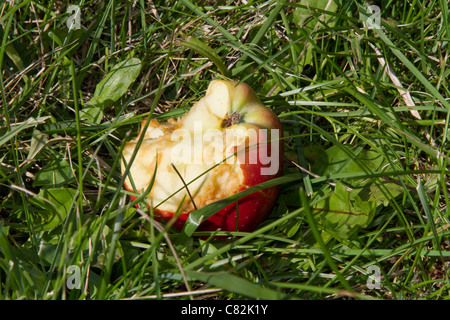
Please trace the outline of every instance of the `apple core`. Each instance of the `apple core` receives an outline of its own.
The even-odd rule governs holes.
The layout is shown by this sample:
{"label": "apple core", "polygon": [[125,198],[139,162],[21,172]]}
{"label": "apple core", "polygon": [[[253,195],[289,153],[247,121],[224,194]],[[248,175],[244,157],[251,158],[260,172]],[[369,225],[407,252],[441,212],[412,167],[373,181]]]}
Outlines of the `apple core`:
{"label": "apple core", "polygon": [[[234,81],[214,80],[210,84],[204,97],[194,104],[190,111],[180,118],[161,123],[155,119],[151,119],[146,131],[142,127],[137,138],[127,143],[123,149],[122,174],[124,174],[133,153],[137,153],[125,181],[126,189],[140,194],[148,188],[154,177],[154,183],[147,198],[147,205],[153,207],[156,214],[167,221],[177,212],[182,212],[174,226],[181,230],[189,213],[211,203],[228,197],[242,190],[281,175],[282,167],[281,125],[277,116],[261,103],[254,92],[248,85]],[[252,194],[240,199],[237,207],[235,203],[224,208],[202,223],[199,230],[249,231],[253,230],[267,215],[275,202],[279,187],[273,187]],[[137,149],[138,139],[144,134],[142,142]]]}

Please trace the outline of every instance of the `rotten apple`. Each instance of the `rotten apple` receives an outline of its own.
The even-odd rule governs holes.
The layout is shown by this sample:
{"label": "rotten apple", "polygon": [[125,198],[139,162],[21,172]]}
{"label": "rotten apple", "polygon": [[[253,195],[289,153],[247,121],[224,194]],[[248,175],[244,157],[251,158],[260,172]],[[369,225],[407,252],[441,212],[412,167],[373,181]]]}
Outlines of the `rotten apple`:
{"label": "rotten apple", "polygon": [[[181,231],[191,212],[211,203],[228,197],[250,187],[282,175],[282,144],[280,140],[282,133],[281,123],[276,115],[261,103],[254,91],[247,84],[234,81],[215,80],[210,83],[205,96],[195,103],[187,114],[180,118],[161,123],[155,119],[151,119],[144,133],[144,124],[137,138],[127,143],[124,147],[122,165],[122,175],[135,152],[135,157],[125,181],[126,190],[140,193],[146,190],[154,177],[154,183],[146,199],[148,205],[153,207],[156,215],[167,221],[176,213],[180,214],[173,225]],[[271,210],[278,194],[279,186],[274,186],[248,195],[222,209],[201,223],[198,230],[207,231],[221,230],[228,231],[252,231],[263,221]],[[144,135],[140,147],[136,150],[140,135]]]}

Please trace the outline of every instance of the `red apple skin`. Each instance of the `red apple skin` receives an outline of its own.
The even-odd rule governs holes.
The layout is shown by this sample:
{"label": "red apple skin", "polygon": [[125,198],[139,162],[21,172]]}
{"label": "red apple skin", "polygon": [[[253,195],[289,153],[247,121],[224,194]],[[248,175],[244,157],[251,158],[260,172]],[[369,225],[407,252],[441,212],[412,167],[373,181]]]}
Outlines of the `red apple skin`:
{"label": "red apple skin", "polygon": [[[238,200],[238,212],[239,218],[236,226],[236,201],[223,208],[200,224],[196,231],[226,231],[251,232],[255,230],[261,222],[265,219],[272,209],[276,201],[280,187],[276,186],[255,192]],[[267,129],[270,135],[270,129],[275,129],[279,132],[277,165],[278,169],[273,175],[265,175],[261,174],[261,169],[270,166],[270,164],[264,164],[260,161],[259,154],[271,156],[271,146],[270,139],[258,133],[258,152],[256,163],[249,163],[243,160],[247,153],[238,153],[238,159],[240,159],[240,166],[244,175],[244,182],[239,192],[248,188],[273,179],[282,175],[283,163],[283,156],[282,127],[279,118],[266,107],[264,113],[257,115],[271,126]],[[246,83],[240,83],[236,88],[242,91],[241,96],[257,99],[253,90]],[[189,216],[190,212],[186,212],[179,215],[173,225],[178,231],[182,230]],[[156,217],[160,217],[163,221],[167,222],[174,216],[174,212],[165,211],[154,208],[154,213]],[[236,147],[236,151],[246,149],[244,145]],[[125,188],[132,193],[133,191],[126,183]],[[137,197],[129,196],[134,201]],[[230,82],[236,86],[238,82]]]}

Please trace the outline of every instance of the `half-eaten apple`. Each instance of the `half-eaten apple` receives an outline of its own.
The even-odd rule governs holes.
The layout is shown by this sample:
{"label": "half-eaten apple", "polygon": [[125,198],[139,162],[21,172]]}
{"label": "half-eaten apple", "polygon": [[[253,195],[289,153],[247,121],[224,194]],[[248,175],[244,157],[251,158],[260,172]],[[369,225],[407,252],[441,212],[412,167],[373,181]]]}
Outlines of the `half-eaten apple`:
{"label": "half-eaten apple", "polygon": [[[210,83],[205,96],[193,105],[189,112],[180,118],[161,123],[155,119],[151,119],[145,131],[145,119],[137,138],[127,143],[124,148],[122,163],[122,175],[135,152],[136,153],[125,181],[125,189],[140,194],[153,182],[152,188],[146,199],[147,205],[153,207],[155,214],[167,222],[177,213],[174,225],[178,230],[182,229],[190,213],[206,205],[228,197],[248,188],[282,175],[282,157],[283,151],[281,139],[282,131],[280,120],[271,110],[262,104],[253,90],[247,84],[234,81],[215,80]],[[252,193],[225,207],[201,223],[197,230],[202,231],[252,231],[263,221],[272,209],[279,191],[279,186],[274,186]],[[135,151],[141,135],[144,135],[139,148]]]}

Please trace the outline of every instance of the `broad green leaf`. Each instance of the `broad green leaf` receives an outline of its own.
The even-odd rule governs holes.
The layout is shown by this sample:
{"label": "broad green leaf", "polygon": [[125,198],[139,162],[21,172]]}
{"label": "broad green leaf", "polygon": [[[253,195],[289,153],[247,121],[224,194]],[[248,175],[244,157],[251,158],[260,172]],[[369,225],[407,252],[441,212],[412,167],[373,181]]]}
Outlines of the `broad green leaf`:
{"label": "broad green leaf", "polygon": [[340,182],[336,184],[335,190],[331,195],[331,196],[317,204],[314,209],[319,212],[320,220],[322,226],[327,233],[338,239],[347,239],[354,235],[360,228],[365,228],[370,223],[374,216],[376,211],[376,204],[372,201],[363,201],[358,194],[359,190],[348,190],[346,186]]}
{"label": "broad green leaf", "polygon": [[56,160],[51,162],[46,166],[36,173],[33,183],[34,186],[56,187],[60,187],[68,184],[75,181],[75,176],[69,163],[66,159],[61,161]]}
{"label": "broad green leaf", "polygon": [[[71,241],[66,248],[73,252],[79,250],[84,251],[92,257],[92,264],[104,264],[104,251],[111,238],[112,231],[104,221],[104,217],[86,215],[80,217],[83,228],[79,231],[81,241]],[[76,197],[75,189],[70,189],[66,194],[63,187],[58,189],[46,190],[46,193],[50,192],[51,196],[47,200],[53,200],[51,205],[41,197],[34,198],[35,206],[38,210],[34,215],[33,221],[39,224],[41,220],[49,221],[38,225],[38,230],[49,231],[66,222],[58,220],[61,218],[67,219],[71,204],[70,197]],[[39,245],[39,257],[44,261],[50,264],[54,261],[60,259],[62,255],[66,255],[66,259],[70,260],[74,254],[62,251],[58,244],[60,240],[60,230],[49,234],[52,238],[49,237]],[[52,220],[48,220],[49,214],[44,210],[55,210],[54,204],[60,201],[60,208],[58,208],[59,215]],[[92,243],[96,243],[94,251],[92,247]],[[60,198],[57,200],[53,199],[56,197]],[[73,198],[74,203],[77,198]],[[44,191],[39,194],[45,194]]]}
{"label": "broad green leaf", "polygon": [[46,231],[51,230],[62,224],[69,213],[74,202],[75,202],[76,190],[68,188],[52,188],[48,189],[43,189],[34,197],[30,199],[30,203],[37,209],[32,211],[32,218],[35,230]]}
{"label": "broad green leaf", "polygon": [[87,104],[80,112],[80,116],[81,118],[85,118],[92,122],[99,125],[103,117],[103,112],[102,108],[95,105],[89,104]]}
{"label": "broad green leaf", "polygon": [[[331,146],[326,152],[328,159],[328,163],[322,175],[330,175],[338,173],[348,173],[350,174],[354,172],[367,172],[369,178],[371,172],[377,172],[381,167],[385,159],[380,154],[375,151],[369,150],[362,150],[356,154],[352,151],[348,150],[348,151],[339,146]],[[367,179],[366,177],[357,179],[353,178],[346,178],[345,181],[356,185]]]}
{"label": "broad green leaf", "polygon": [[103,109],[107,106],[119,100],[126,92],[131,84],[135,81],[139,74],[142,66],[141,61],[137,58],[130,58],[119,63],[113,67],[110,71],[97,85],[93,97],[87,102],[85,107],[83,108],[81,116],[86,118],[97,124],[100,123],[103,113]]}
{"label": "broad green leaf", "polygon": [[310,162],[312,171],[318,175],[322,176],[329,163],[328,154],[326,150],[315,144],[310,144],[303,147],[303,153],[305,158]]}
{"label": "broad green leaf", "polygon": [[[381,204],[387,205],[390,199],[394,198],[402,192],[402,188],[394,183],[388,184],[384,184],[382,189],[378,186],[374,184],[370,174],[381,171],[386,160],[377,152],[373,150],[363,150],[352,151],[336,145],[331,147],[325,151],[315,148],[307,149],[306,153],[309,160],[313,161],[313,171],[324,176],[332,176],[337,174],[344,175],[343,179],[338,181],[332,194],[326,199],[318,203],[315,208],[319,213],[321,224],[327,235],[339,239],[347,239],[354,235],[358,230],[367,226],[375,215],[377,206]],[[359,172],[366,172],[367,176],[356,178],[351,174]],[[346,184],[350,184],[352,188],[347,188]],[[349,177],[345,177],[347,173]]]}
{"label": "broad green leaf", "polygon": [[318,9],[329,12],[333,12],[333,13],[337,11],[337,3],[333,0],[300,0],[299,4],[306,7],[300,7],[295,10],[293,14],[294,21],[301,27],[305,27],[314,28],[319,23],[318,19],[326,24],[331,27],[335,25],[335,17],[331,15],[318,13],[312,14],[314,9]]}
{"label": "broad green leaf", "polygon": [[362,200],[367,201],[369,200],[376,203],[378,205],[388,206],[390,199],[396,198],[398,196],[404,193],[404,189],[402,186],[392,182],[385,182],[380,186],[369,184],[364,186],[358,194]]}
{"label": "broad green leaf", "polygon": [[115,65],[110,71],[97,85],[93,97],[87,104],[92,104],[99,107],[103,107],[108,104],[116,101],[125,94],[128,88],[136,79],[140,72],[142,66],[141,61],[137,58],[130,58]]}

